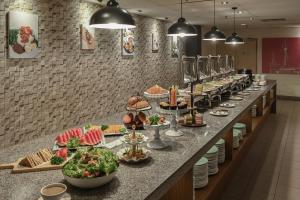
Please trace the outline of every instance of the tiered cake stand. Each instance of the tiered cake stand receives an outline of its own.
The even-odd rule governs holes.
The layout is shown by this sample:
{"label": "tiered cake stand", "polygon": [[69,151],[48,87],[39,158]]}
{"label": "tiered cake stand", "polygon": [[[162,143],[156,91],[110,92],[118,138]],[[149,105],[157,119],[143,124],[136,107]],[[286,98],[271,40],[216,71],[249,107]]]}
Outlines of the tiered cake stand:
{"label": "tiered cake stand", "polygon": [[165,109],[159,108],[159,112],[166,115],[171,115],[172,117],[170,125],[170,129],[165,132],[166,135],[172,137],[178,137],[183,135],[184,133],[182,131],[178,130],[177,125],[177,116],[182,114],[183,113],[187,112],[187,109],[175,109],[177,110]]}
{"label": "tiered cake stand", "polygon": [[169,96],[169,92],[161,94],[150,94],[146,92],[144,92],[144,96],[148,99],[153,100],[156,102],[155,109],[157,111],[159,111],[160,107],[159,108],[159,104],[161,100],[162,99],[167,98]]}
{"label": "tiered cake stand", "polygon": [[167,145],[162,139],[161,141],[160,134],[160,130],[162,130],[166,129],[170,127],[170,122],[166,120],[164,124],[154,125],[145,125],[146,129],[153,129],[155,131],[153,140],[147,143],[147,147],[151,148],[152,149],[163,149],[167,147],[168,147],[168,143]]}

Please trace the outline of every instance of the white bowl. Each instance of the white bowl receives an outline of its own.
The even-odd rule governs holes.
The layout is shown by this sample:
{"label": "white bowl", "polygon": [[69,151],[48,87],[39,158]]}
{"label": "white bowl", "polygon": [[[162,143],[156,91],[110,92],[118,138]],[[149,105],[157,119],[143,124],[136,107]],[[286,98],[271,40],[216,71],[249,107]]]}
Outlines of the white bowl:
{"label": "white bowl", "polygon": [[93,178],[75,178],[69,177],[65,175],[64,176],[65,180],[75,187],[87,189],[99,187],[111,181],[116,175],[116,171],[106,176],[99,177]]}
{"label": "white bowl", "polygon": [[[59,183],[55,183],[47,185],[43,187],[42,187],[40,191],[41,195],[42,196],[44,200],[57,200],[61,199],[61,198],[65,193],[67,189],[67,186],[65,184]],[[59,193],[54,194],[50,195],[45,194],[44,191],[45,189],[50,188],[52,187],[60,187],[64,190]]]}

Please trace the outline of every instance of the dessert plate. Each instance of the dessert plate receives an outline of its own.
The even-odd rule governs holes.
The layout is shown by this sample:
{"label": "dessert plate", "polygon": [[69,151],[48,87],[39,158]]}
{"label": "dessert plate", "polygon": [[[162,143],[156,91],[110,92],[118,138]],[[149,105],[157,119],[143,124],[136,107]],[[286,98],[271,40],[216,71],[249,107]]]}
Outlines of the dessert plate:
{"label": "dessert plate", "polygon": [[236,105],[233,103],[222,103],[221,102],[220,107],[230,108],[234,108]]}
{"label": "dessert plate", "polygon": [[244,99],[243,98],[238,96],[232,96],[228,99],[236,101],[240,101]]}
{"label": "dessert plate", "polygon": [[211,111],[210,114],[214,116],[218,116],[222,117],[227,116],[229,115],[229,111],[227,110],[214,110],[216,111]]}

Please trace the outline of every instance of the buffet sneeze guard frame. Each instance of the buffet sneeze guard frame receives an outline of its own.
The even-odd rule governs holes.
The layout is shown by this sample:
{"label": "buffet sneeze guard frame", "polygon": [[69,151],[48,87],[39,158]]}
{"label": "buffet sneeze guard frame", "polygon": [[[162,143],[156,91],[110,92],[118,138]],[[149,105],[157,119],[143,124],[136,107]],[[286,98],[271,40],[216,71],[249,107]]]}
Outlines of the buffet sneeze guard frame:
{"label": "buffet sneeze guard frame", "polygon": [[199,80],[198,73],[198,71],[196,61],[196,57],[192,57],[183,55],[181,61],[181,67],[182,81],[184,85],[188,85],[189,83],[194,82],[197,80]]}
{"label": "buffet sneeze guard frame", "polygon": [[207,80],[211,78],[211,71],[210,64],[210,60],[209,56],[202,56],[198,55],[197,58],[197,64],[198,76],[200,80]]}
{"label": "buffet sneeze guard frame", "polygon": [[224,75],[229,75],[234,73],[235,72],[234,67],[234,56],[228,55],[220,56],[222,55],[213,56],[211,55],[207,56],[203,56],[197,55],[196,57],[192,56],[187,56],[183,55],[181,59],[180,67],[181,73],[181,84],[185,85],[185,86],[190,83],[195,82],[203,81],[204,82],[212,80],[215,78],[219,78]]}

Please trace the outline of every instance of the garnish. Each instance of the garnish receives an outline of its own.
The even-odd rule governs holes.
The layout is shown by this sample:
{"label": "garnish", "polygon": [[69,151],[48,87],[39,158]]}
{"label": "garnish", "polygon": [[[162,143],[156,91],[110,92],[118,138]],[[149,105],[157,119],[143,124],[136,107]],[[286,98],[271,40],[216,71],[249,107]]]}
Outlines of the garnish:
{"label": "garnish", "polygon": [[66,146],[69,148],[75,148],[79,146],[80,144],[80,139],[78,138],[73,137],[75,138],[71,138],[68,142]]}
{"label": "garnish", "polygon": [[56,156],[53,156],[50,161],[51,164],[54,165],[59,165],[63,163],[64,162],[64,158]]}
{"label": "garnish", "polygon": [[149,117],[150,125],[158,125],[159,120],[160,122],[160,117],[159,116],[155,114],[156,115],[153,115]]}
{"label": "garnish", "polygon": [[109,126],[107,125],[102,125],[101,128],[102,132],[103,131],[109,128]]}

